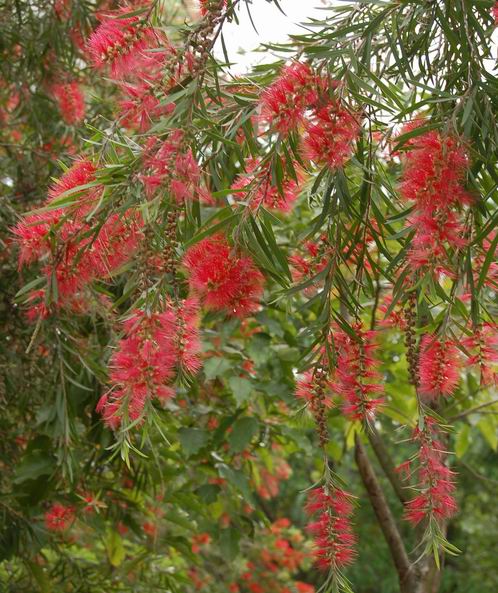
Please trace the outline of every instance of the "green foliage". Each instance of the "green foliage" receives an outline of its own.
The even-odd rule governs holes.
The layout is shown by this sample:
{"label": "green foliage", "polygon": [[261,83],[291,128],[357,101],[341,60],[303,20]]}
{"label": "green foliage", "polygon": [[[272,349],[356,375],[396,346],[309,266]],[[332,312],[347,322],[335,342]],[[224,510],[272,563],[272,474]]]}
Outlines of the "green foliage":
{"label": "green foliage", "polygon": [[[112,81],[91,69],[68,35],[76,28],[86,37],[96,25],[95,2],[73,1],[69,19],[58,18],[50,2],[8,1],[0,10],[0,175],[2,266],[0,313],[3,337],[0,343],[2,413],[0,417],[0,589],[10,592],[189,592],[229,593],[231,584],[243,582],[250,561],[266,591],[294,591],[301,580],[319,588],[325,578],[310,564],[310,541],[303,535],[305,491],[323,478],[324,453],[318,446],[313,419],[294,394],[296,376],[316,365],[320,346],[326,344],[332,361],[336,355],[328,340],[332,323],[357,340],[355,320],[377,330],[391,313],[401,314],[409,298],[403,261],[412,246],[413,234],[405,225],[413,210],[399,199],[400,162],[388,149],[403,155],[418,136],[435,129],[463,136],[473,163],[466,183],[475,198],[466,220],[470,241],[449,254],[457,276],[421,275],[414,289],[417,303],[417,336],[436,331],[461,338],[472,334],[481,323],[496,321],[496,292],[487,281],[496,258],[498,125],[498,84],[489,62],[493,54],[491,0],[380,1],[349,2],[327,9],[287,44],[266,46],[280,58],[233,82],[227,64],[210,54],[201,76],[187,77],[161,95],[162,104],[176,103],[174,112],[155,121],[149,133],[165,137],[174,128],[184,129],[215,204],[188,203],[176,231],[175,257],[179,262],[187,248],[220,231],[250,254],[267,279],[263,308],[244,322],[211,312],[202,317],[203,368],[196,377],[180,377],[173,400],[148,404],[146,418],[110,431],[94,408],[108,388],[108,363],[121,335],[121,323],[135,308],[151,309],[172,291],[170,279],[150,272],[150,287],[143,289],[144,268],[139,256],[88,287],[85,314],[63,311],[30,324],[23,315],[33,291],[44,287],[47,306],[56,305],[60,297],[55,273],[47,282],[38,266],[19,271],[10,230],[23,212],[42,212],[47,185],[72,161],[73,144],[98,164],[97,181],[65,192],[49,208],[61,207],[68,218],[81,197],[98,182],[105,190],[88,218],[90,238],[108,217],[134,208],[144,219],[152,253],[162,254],[171,199],[162,193],[148,200],[139,179],[144,134],[122,127],[116,115],[117,92]],[[457,557],[442,553],[441,593],[492,593],[496,590],[493,498],[497,483],[498,420],[494,387],[481,387],[479,374],[469,365],[455,394],[430,411],[455,428],[447,437],[451,468],[458,472],[460,514],[447,524],[447,539],[463,552]],[[354,156],[345,168],[319,170],[304,162],[298,132],[262,138],[256,122],[260,90],[274,81],[285,58],[310,60],[323,75],[342,82],[345,102],[363,112],[365,120]],[[340,474],[359,501],[355,524],[360,543],[358,563],[346,573],[357,593],[400,590],[389,551],[353,462],[355,435],[359,434],[374,461],[367,427],[344,417],[337,402],[327,415],[327,464]],[[410,434],[422,422],[421,405],[410,382],[402,331],[384,328],[378,333],[385,402],[374,423],[395,467],[415,453]],[[253,210],[230,189],[250,157],[260,157],[277,189],[302,166],[308,169],[299,199],[290,217],[260,207]],[[46,84],[60,71],[82,81],[87,95],[86,117],[79,127],[64,123]],[[156,2],[149,18],[179,46],[195,34],[198,23],[185,24],[181,4]],[[412,561],[419,557],[424,540],[402,520],[403,508],[376,459],[374,467]],[[329,247],[326,266],[313,277],[296,281],[288,256],[301,254],[309,239]],[[285,539],[300,556],[296,567],[283,566],[269,585],[260,564],[262,552],[278,553],[278,539]],[[43,519],[55,501],[75,509],[75,521],[66,533],[52,534]],[[251,2],[231,1],[227,19],[242,19]],[[423,113],[427,123],[400,135],[399,125]],[[417,492],[414,478],[403,484],[410,498]],[[180,268],[177,281],[185,287],[186,271]],[[277,521],[287,518],[294,525],[276,528]],[[470,301],[462,292],[463,284],[471,289]],[[196,538],[207,533],[207,543],[198,544]]]}

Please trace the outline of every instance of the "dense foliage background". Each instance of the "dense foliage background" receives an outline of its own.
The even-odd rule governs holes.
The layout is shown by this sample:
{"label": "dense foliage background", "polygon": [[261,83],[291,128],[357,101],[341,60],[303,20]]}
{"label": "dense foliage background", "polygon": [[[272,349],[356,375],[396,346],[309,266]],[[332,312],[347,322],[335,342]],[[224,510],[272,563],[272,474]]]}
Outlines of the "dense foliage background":
{"label": "dense foliage background", "polygon": [[[216,61],[212,51],[227,21],[250,19],[251,1],[203,2],[201,9],[175,1],[127,2],[5,0],[0,7],[0,81],[1,295],[0,590],[12,592],[208,591],[215,593],[309,593],[325,586],[364,593],[380,591],[494,593],[498,586],[495,553],[498,527],[494,504],[498,482],[496,291],[498,110],[494,1],[488,0],[346,1],[326,10],[286,45],[268,47],[268,64],[237,80],[230,75],[230,55]],[[186,352],[172,380],[169,367],[164,372],[175,393],[146,392],[137,408],[109,409],[110,394],[136,378],[116,379],[116,354],[130,346],[137,309],[146,317],[174,312],[172,324],[182,318]],[[354,496],[353,528],[358,540],[356,563],[327,573],[315,567],[305,505],[311,488],[324,483],[328,488],[344,488]],[[455,471],[457,510],[437,521],[427,515],[415,529],[406,519],[406,503],[425,490],[414,473],[402,478],[418,446],[414,436],[432,424],[441,432],[443,466]],[[357,358],[377,360],[371,382],[381,387],[363,400],[348,400],[349,380],[339,373],[351,364],[351,350],[371,340],[378,346]],[[129,27],[145,27],[145,45],[132,48],[129,61],[94,50],[117,36],[124,45],[142,37],[119,37],[125,19]],[[421,191],[440,207],[431,234],[417,216]],[[237,273],[222,295],[209,293],[225,261],[237,261]],[[436,191],[423,175],[438,154],[445,172]],[[316,403],[316,389],[301,381],[324,376],[327,409]],[[437,392],[425,397],[419,383],[440,372]],[[188,295],[202,301],[202,314],[181,304]],[[213,259],[198,269],[219,233],[227,243],[215,243]],[[440,350],[429,352],[423,336],[434,336]],[[137,348],[125,362],[135,369],[141,364]],[[417,582],[403,577],[403,553]],[[73,174],[83,156],[94,169]],[[325,106],[340,120],[317,116]],[[364,471],[375,474],[380,496]],[[166,364],[155,358],[143,372]]]}

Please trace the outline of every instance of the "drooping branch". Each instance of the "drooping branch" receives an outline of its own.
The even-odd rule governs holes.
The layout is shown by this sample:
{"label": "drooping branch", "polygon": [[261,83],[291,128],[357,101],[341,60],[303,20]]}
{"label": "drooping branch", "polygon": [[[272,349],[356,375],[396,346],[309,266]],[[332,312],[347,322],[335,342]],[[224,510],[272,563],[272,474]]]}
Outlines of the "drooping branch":
{"label": "drooping branch", "polygon": [[364,447],[358,435],[355,435],[355,459],[361,478],[387,544],[397,571],[402,591],[408,591],[407,584],[411,579],[412,567],[407,554],[404,543],[399,532],[398,528]]}

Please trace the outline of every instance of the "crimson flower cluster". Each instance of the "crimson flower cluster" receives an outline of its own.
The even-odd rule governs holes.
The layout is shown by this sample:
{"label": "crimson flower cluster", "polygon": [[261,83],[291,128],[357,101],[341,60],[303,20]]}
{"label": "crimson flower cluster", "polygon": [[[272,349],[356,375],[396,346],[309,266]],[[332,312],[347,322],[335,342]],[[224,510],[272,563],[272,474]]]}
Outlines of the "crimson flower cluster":
{"label": "crimson flower cluster", "polygon": [[199,199],[206,203],[212,203],[212,198],[205,188],[201,188],[201,174],[199,166],[194,157],[190,148],[185,149],[185,140],[183,130],[176,129],[171,131],[167,139],[162,142],[156,137],[150,137],[144,149],[143,156],[144,173],[140,177],[145,187],[147,195],[152,198],[161,188],[167,187],[173,200],[179,205],[183,204],[187,200]]}
{"label": "crimson flower cluster", "polygon": [[147,402],[154,397],[165,403],[175,394],[171,384],[176,372],[194,373],[198,371],[201,365],[200,357],[199,322],[199,304],[195,299],[190,298],[177,304],[169,303],[164,312],[147,314],[141,311],[135,312],[124,324],[125,337],[120,340],[117,350],[110,362],[110,380],[113,386],[99,401],[96,411],[103,414],[105,423],[114,429],[120,426],[123,417],[127,416],[131,422],[141,419]]}
{"label": "crimson flower cluster", "polygon": [[188,249],[184,257],[184,266],[188,272],[190,290],[201,299],[205,308],[214,311],[222,311],[230,315],[238,317],[244,317],[256,312],[259,308],[264,286],[264,277],[255,265],[251,257],[237,252],[228,243],[226,239],[222,234],[218,233],[199,242]]}
{"label": "crimson flower cluster", "polygon": [[257,210],[261,205],[270,210],[277,210],[286,214],[291,211],[300,193],[300,188],[296,180],[287,178],[282,181],[281,192],[278,187],[272,183],[272,177],[269,164],[263,167],[260,165],[260,161],[256,159],[250,159],[245,164],[247,174],[237,178],[231,188],[238,191],[234,194],[236,199],[246,199],[250,208]]}
{"label": "crimson flower cluster", "polygon": [[[48,284],[54,276],[57,283],[58,302],[53,304],[58,307],[69,307],[76,311],[85,309],[85,300],[82,289],[95,280],[107,278],[130,258],[138,246],[141,236],[141,219],[130,210],[121,215],[115,214],[109,216],[96,234],[91,233],[85,217],[95,206],[104,188],[96,183],[94,164],[84,159],[77,161],[49,190],[43,211],[26,216],[13,230],[19,249],[19,265],[38,261],[45,262],[42,268]],[[28,314],[29,318],[47,317],[49,313],[45,303],[45,288],[32,295],[33,302]],[[56,206],[57,199],[80,186],[93,183],[94,187],[82,190],[71,206],[65,208]],[[58,239],[58,244],[54,249],[53,238]]]}
{"label": "crimson flower cluster", "polygon": [[70,125],[75,125],[81,123],[85,114],[85,101],[83,92],[80,85],[75,81],[70,82],[60,82],[52,85],[51,89],[51,93],[57,103],[60,112],[64,121]]}
{"label": "crimson flower cluster", "polygon": [[317,275],[324,271],[330,261],[331,249],[325,237],[322,237],[320,242],[310,241],[305,242],[305,243],[299,252],[295,253],[289,257],[289,262],[291,266],[293,281],[297,284],[310,283],[304,289],[304,294],[309,297],[314,295],[318,289],[321,283],[313,280]]}
{"label": "crimson flower cluster", "polygon": [[[417,427],[414,432],[413,439],[420,446],[416,459],[418,463],[418,482],[417,487],[420,493],[406,504],[405,515],[406,520],[415,525],[425,520],[429,522],[434,521],[438,523],[453,516],[458,509],[453,494],[455,487],[453,478],[454,474],[445,464],[446,451],[440,439],[440,429],[435,419],[429,416],[425,416],[423,428]],[[405,462],[404,467],[408,467]]]}
{"label": "crimson flower cluster", "polygon": [[344,331],[340,330],[334,333],[334,341],[337,353],[337,364],[335,380],[332,388],[344,399],[343,412],[348,418],[355,420],[370,421],[374,418],[376,410],[384,399],[377,397],[372,397],[383,392],[383,388],[379,383],[381,376],[378,369],[380,363],[375,355],[377,347],[375,343],[376,331],[366,331],[357,323],[353,328],[355,332],[356,338],[352,337]]}
{"label": "crimson flower cluster", "polygon": [[496,385],[498,376],[494,369],[498,359],[498,329],[495,323],[486,323],[472,331],[472,335],[466,337],[461,341],[462,345],[469,354],[466,362],[470,365],[474,365],[478,366],[480,374],[480,382],[482,386]]}
{"label": "crimson flower cluster", "polygon": [[151,58],[151,54],[145,51],[151,47],[155,40],[155,31],[137,16],[124,17],[127,11],[123,10],[115,17],[103,17],[103,21],[92,34],[88,41],[88,50],[95,67],[99,68],[109,65],[113,76],[120,77],[144,67]]}
{"label": "crimson flower cluster", "polygon": [[316,520],[308,524],[308,530],[313,534],[315,541],[315,548],[314,553],[318,567],[327,571],[331,570],[336,571],[352,563],[356,554],[355,549],[356,537],[352,530],[351,517],[353,513],[352,496],[344,490],[334,487],[322,487],[311,490],[306,507],[307,513],[311,516],[316,516]]}
{"label": "crimson flower cluster", "polygon": [[[471,199],[464,187],[465,178],[469,165],[468,155],[461,141],[456,137],[449,135],[443,136],[439,131],[430,131],[421,134],[408,142],[408,149],[403,158],[403,176],[400,190],[403,198],[415,203],[415,213],[411,221],[415,232],[411,250],[408,257],[410,264],[415,271],[427,269],[452,275],[448,261],[448,247],[457,250],[465,246],[464,230],[458,213],[461,207],[470,203]],[[417,120],[405,128],[405,134],[423,124],[423,120]]]}
{"label": "crimson flower cluster", "polygon": [[67,506],[59,503],[53,503],[50,508],[46,512],[44,517],[46,529],[55,532],[64,532],[69,529],[75,520],[75,508],[71,506]]}
{"label": "crimson flower cluster", "polygon": [[440,340],[435,335],[424,335],[420,343],[419,370],[420,384],[419,388],[421,396],[427,400],[433,400],[443,396],[449,396],[453,394],[459,382],[460,358],[458,349],[454,341],[449,339]]}
{"label": "crimson flower cluster", "polygon": [[293,62],[283,68],[279,76],[261,95],[261,107],[262,119],[270,125],[270,129],[274,129],[281,134],[287,134],[303,125],[305,131],[303,145],[303,155],[320,166],[327,166],[333,170],[343,166],[352,153],[353,145],[359,134],[360,126],[358,115],[349,111],[339,99],[330,97],[330,87],[339,86],[336,82],[331,83],[325,78],[315,73],[309,64],[299,62]]}

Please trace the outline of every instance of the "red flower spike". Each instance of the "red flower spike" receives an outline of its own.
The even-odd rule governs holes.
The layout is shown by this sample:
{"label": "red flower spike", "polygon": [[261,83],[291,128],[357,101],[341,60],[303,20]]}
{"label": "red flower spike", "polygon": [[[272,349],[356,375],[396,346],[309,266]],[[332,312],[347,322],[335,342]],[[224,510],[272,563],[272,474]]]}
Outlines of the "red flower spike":
{"label": "red flower spike", "polygon": [[421,339],[419,362],[420,390],[421,395],[427,400],[433,400],[443,396],[449,396],[453,394],[458,385],[460,377],[459,375],[460,357],[458,349],[453,341],[448,339],[443,341],[438,339],[433,335],[426,335]]}
{"label": "red flower spike", "polygon": [[78,124],[83,120],[85,113],[85,106],[84,95],[79,84],[75,82],[53,84],[51,91],[57,103],[58,107],[63,119],[67,124],[72,125]]}
{"label": "red flower spike", "polygon": [[271,172],[268,164],[264,169],[259,169],[259,161],[255,159],[250,159],[246,164],[247,174],[237,178],[232,186],[233,190],[243,190],[247,188],[246,192],[239,191],[233,194],[236,200],[244,199],[248,199],[249,205],[252,209],[258,209],[261,205],[270,210],[277,210],[284,213],[290,212],[300,193],[300,188],[298,183],[293,179],[284,179],[282,183],[282,194],[277,186],[272,185]]}
{"label": "red flower spike", "polygon": [[[408,150],[402,155],[403,175],[400,192],[404,199],[415,202],[415,216],[409,221],[416,231],[408,257],[409,263],[414,270],[427,269],[452,276],[452,273],[448,266],[448,248],[461,250],[466,244],[463,226],[455,209],[470,204],[472,200],[464,188],[465,177],[469,166],[469,158],[464,145],[457,137],[449,135],[443,136],[439,131],[429,131],[410,139],[406,144]],[[418,119],[405,126],[403,133],[410,132],[423,124],[423,120]]]}
{"label": "red flower spike", "polygon": [[304,115],[306,108],[316,102],[318,98],[318,94],[316,90],[316,76],[309,65],[301,62],[295,62],[284,67],[278,78],[263,92],[260,99],[262,119],[282,134],[286,134],[295,129],[303,122]]}
{"label": "red flower spike", "polygon": [[169,313],[146,315],[142,311],[138,311],[124,323],[126,336],[119,342],[118,349],[111,359],[110,366],[110,379],[114,386],[112,390],[103,396],[97,406],[97,411],[103,414],[105,422],[113,429],[121,425],[121,418],[127,413],[130,421],[141,419],[147,401],[155,396],[162,400],[170,398],[175,392],[167,385],[174,375],[175,355],[174,337],[176,328],[172,317]]}
{"label": "red flower spike", "polygon": [[304,156],[320,166],[327,166],[333,170],[343,167],[352,155],[353,145],[359,135],[360,125],[357,115],[351,113],[336,100],[331,100],[326,106],[316,110],[311,118],[305,124],[306,132],[303,147]]}
{"label": "red flower spike", "polygon": [[337,351],[337,364],[336,377],[332,388],[344,399],[343,413],[352,420],[371,421],[375,416],[376,410],[382,403],[384,399],[374,396],[383,393],[383,389],[379,382],[381,378],[378,368],[379,362],[375,354],[377,347],[375,343],[376,332],[363,330],[359,323],[353,328],[358,339],[354,339],[343,331],[339,331],[334,334],[334,341]]}
{"label": "red flower spike", "polygon": [[75,519],[75,509],[71,506],[66,506],[55,502],[45,514],[44,519],[46,528],[51,531],[58,532],[64,532],[71,526]]}
{"label": "red flower spike", "polygon": [[406,503],[405,510],[405,519],[415,526],[425,520],[429,521],[433,520],[439,523],[453,516],[457,511],[457,506],[453,494],[455,487],[453,479],[454,473],[445,465],[444,460],[446,453],[439,438],[439,427],[436,421],[431,417],[426,417],[423,429],[416,429],[413,438],[419,445],[418,459],[419,463],[418,473],[418,488],[420,492],[415,498]]}
{"label": "red flower spike", "polygon": [[125,18],[126,11],[122,11],[122,18],[104,17],[102,22],[89,38],[88,43],[88,50],[95,67],[100,68],[110,63],[112,75],[118,77],[129,74],[141,69],[152,59],[145,51],[150,48],[155,37],[153,28],[146,25],[136,16]]}
{"label": "red flower spike", "polygon": [[128,128],[136,129],[141,132],[147,131],[153,122],[163,115],[169,115],[174,111],[175,107],[174,102],[163,106],[160,101],[154,94],[150,83],[141,81],[136,84],[123,84],[122,89],[126,97],[119,102],[120,117],[123,125]]}
{"label": "red flower spike", "polygon": [[480,383],[484,386],[496,384],[496,374],[494,368],[498,362],[498,327],[493,323],[485,323],[483,326],[477,329],[472,336],[467,337],[462,340],[463,347],[468,351],[470,355],[467,359],[468,364],[478,366],[480,374]]}
{"label": "red flower spike", "polygon": [[316,520],[308,525],[308,530],[313,534],[315,541],[315,549],[314,554],[318,567],[324,570],[338,570],[352,563],[356,555],[355,548],[356,538],[353,532],[351,522],[351,516],[353,512],[352,498],[350,494],[341,489],[335,488],[327,492],[324,488],[317,488],[310,492],[306,508],[307,514],[316,516]]}
{"label": "red flower spike", "polygon": [[245,317],[257,311],[263,292],[264,277],[259,271],[250,257],[235,253],[222,234],[217,234],[204,240],[189,248],[184,257],[184,264],[189,274],[189,282],[192,292],[200,297],[206,308],[215,311],[223,311],[230,315],[238,317]]}
{"label": "red flower spike", "polygon": [[186,148],[183,131],[178,129],[172,131],[166,141],[158,145],[158,138],[151,137],[145,147],[143,160],[145,173],[141,175],[141,179],[144,184],[147,195],[151,197],[161,188],[168,189],[174,202],[180,205],[189,200],[199,199],[204,202],[211,202],[211,197],[205,189],[200,187],[201,181],[201,172],[190,148]]}

